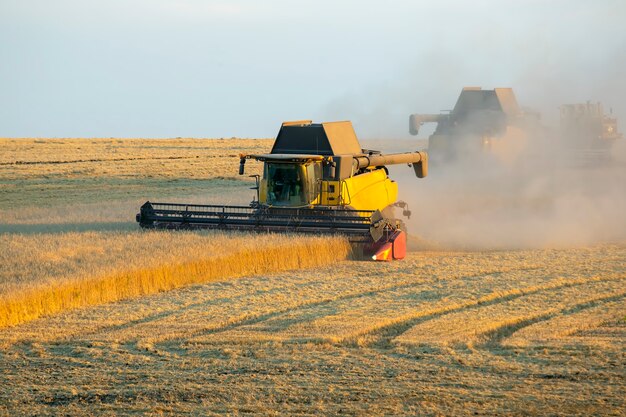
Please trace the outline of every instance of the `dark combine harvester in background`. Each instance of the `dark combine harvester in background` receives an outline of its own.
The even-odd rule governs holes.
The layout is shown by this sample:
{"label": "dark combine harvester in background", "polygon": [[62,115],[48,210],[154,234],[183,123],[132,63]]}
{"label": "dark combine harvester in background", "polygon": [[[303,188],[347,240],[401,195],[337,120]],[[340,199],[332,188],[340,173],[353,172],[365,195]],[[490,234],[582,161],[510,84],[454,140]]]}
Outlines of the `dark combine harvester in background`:
{"label": "dark combine harvester in background", "polygon": [[485,90],[478,87],[465,87],[461,92],[454,107],[449,113],[433,114],[412,114],[409,118],[409,133],[417,136],[422,125],[426,123],[436,123],[436,129],[428,139],[428,151],[433,160],[458,161],[482,154],[534,157],[538,156],[528,146],[528,139],[534,139],[534,145],[540,149],[554,148],[553,156],[566,162],[597,162],[611,159],[611,149],[615,141],[623,137],[618,131],[616,118],[605,115],[602,103],[588,103],[567,104],[560,106],[560,126],[557,133],[541,125],[540,113],[526,110],[519,106],[512,88],[497,88],[490,90]]}
{"label": "dark combine harvester in background", "polygon": [[516,142],[524,141],[528,135],[536,135],[539,129],[540,114],[525,111],[519,106],[513,90],[509,88],[497,88],[490,90],[484,90],[479,87],[464,87],[461,92],[454,107],[449,113],[435,114],[412,114],[409,118],[409,134],[417,135],[421,126],[425,123],[436,123],[437,127],[428,140],[428,150],[433,159],[446,160],[456,160],[483,153],[497,152],[503,148],[510,148]]}
{"label": "dark combine harvester in background", "polygon": [[406,164],[412,166],[418,179],[427,176],[428,158],[426,152],[412,152],[384,155],[379,152],[361,148],[351,123],[347,121],[315,124],[310,121],[283,122],[270,154],[257,155],[241,154],[239,174],[243,176],[246,160],[253,159],[264,163],[263,177],[255,176],[257,197],[249,206],[195,205],[146,202],[137,215],[137,221],[144,228],[187,229],[206,229],[333,234],[344,234],[361,247],[364,255],[376,260],[403,259],[406,249],[406,234],[403,222],[394,216],[394,207],[401,207],[405,215],[411,215],[405,203],[397,201],[399,185],[389,178],[385,165]]}

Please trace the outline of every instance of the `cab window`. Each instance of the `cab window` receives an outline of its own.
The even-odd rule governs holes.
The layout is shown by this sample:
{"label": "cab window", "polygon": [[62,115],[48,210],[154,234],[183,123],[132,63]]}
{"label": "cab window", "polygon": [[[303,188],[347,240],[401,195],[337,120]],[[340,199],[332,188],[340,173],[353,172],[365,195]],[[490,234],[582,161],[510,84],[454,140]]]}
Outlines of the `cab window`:
{"label": "cab window", "polygon": [[297,205],[306,204],[304,196],[304,190],[301,172],[298,165],[294,164],[278,163],[266,163],[267,171],[266,170],[267,188],[267,196],[269,204],[286,205]]}

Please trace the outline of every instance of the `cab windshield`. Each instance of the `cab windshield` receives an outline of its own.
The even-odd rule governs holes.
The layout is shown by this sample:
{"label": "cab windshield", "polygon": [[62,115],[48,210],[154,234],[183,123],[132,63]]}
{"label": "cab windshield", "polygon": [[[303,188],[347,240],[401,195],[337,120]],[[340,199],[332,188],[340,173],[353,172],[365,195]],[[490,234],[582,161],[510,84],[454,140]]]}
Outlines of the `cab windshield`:
{"label": "cab windshield", "polygon": [[269,204],[286,205],[303,205],[308,203],[305,199],[305,192],[300,165],[283,163],[266,163],[266,175],[268,187],[267,190],[267,196]]}

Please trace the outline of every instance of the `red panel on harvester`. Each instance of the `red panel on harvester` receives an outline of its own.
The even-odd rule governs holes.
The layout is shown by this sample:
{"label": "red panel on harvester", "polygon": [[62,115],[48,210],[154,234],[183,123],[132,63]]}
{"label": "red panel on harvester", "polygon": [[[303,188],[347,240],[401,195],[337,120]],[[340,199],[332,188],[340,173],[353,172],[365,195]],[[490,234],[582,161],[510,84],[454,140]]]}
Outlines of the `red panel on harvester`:
{"label": "red panel on harvester", "polygon": [[399,260],[404,258],[406,254],[406,233],[400,230],[395,233],[390,240],[393,246],[393,259]]}

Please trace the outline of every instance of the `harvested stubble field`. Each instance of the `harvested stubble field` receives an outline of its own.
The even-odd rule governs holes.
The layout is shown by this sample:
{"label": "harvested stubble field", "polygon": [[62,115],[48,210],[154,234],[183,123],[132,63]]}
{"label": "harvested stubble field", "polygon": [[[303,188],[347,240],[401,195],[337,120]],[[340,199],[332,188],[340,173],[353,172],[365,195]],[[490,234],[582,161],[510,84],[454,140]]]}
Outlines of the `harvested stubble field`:
{"label": "harvested stubble field", "polygon": [[[0,415],[203,415],[218,414],[253,415],[624,415],[626,379],[626,245],[618,242],[575,248],[483,251],[414,251],[402,262],[384,264],[347,260],[309,269],[286,272],[260,272],[235,279],[213,281],[115,302],[70,310],[0,330]],[[225,236],[206,234],[139,233],[133,230],[132,215],[148,194],[175,198],[220,201],[225,186],[249,196],[249,183],[224,182],[236,169],[236,159],[227,156],[229,173],[209,170],[189,186],[190,170],[176,159],[166,160],[163,169],[186,186],[171,185],[159,173],[159,141],[144,140],[143,161],[88,162],[69,189],[76,191],[67,203],[56,191],[39,195],[37,187],[47,190],[45,175],[56,180],[49,187],[57,187],[72,169],[59,163],[48,173],[21,171],[23,165],[0,165],[2,185],[17,181],[36,186],[24,188],[23,193],[2,187],[0,244],[3,254],[0,292],[6,296],[27,288],[51,286],[151,266],[150,247],[157,251],[161,269],[182,256],[186,262],[207,258],[201,247]],[[113,215],[95,209],[110,198],[91,193],[91,181],[99,181],[107,189],[114,189],[122,172],[128,173],[125,192],[113,195]],[[23,160],[43,158],[19,147],[36,141],[9,141]],[[252,246],[280,247],[280,239],[253,236]],[[191,141],[194,148],[228,147],[228,141]],[[268,146],[268,142],[235,142],[233,156],[251,145]],[[163,187],[132,177],[153,174]],[[309,241],[315,251],[333,243],[329,240]],[[53,160],[76,142],[64,140]],[[180,155],[173,144],[165,141],[170,156]],[[121,147],[139,142],[110,140]],[[100,148],[100,160],[111,156]],[[222,246],[216,258],[230,250]],[[181,242],[194,250],[180,250]],[[84,143],[102,147],[98,140]]]}

